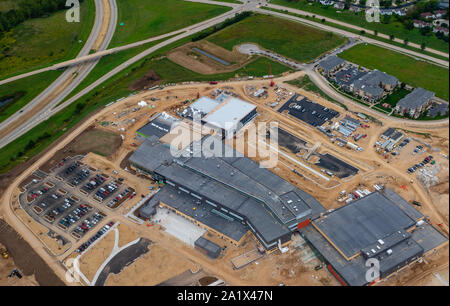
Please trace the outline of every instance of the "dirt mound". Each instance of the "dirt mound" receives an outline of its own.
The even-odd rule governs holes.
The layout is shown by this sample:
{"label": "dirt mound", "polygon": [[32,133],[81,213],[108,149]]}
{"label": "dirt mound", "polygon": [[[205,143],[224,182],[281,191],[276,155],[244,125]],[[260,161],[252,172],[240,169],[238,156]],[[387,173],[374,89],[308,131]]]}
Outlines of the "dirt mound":
{"label": "dirt mound", "polygon": [[449,177],[445,177],[447,178],[443,181],[442,181],[431,188],[432,191],[437,192],[437,193],[442,195],[443,194],[449,194]]}
{"label": "dirt mound", "polygon": [[[184,45],[173,50],[168,53],[168,59],[192,71],[203,74],[214,74],[234,71],[248,64],[253,60],[251,56],[245,55],[240,53],[236,50],[230,51],[213,44],[206,41],[199,41],[201,42],[189,43]],[[226,66],[207,56],[194,50],[194,47],[219,58],[231,64]]]}
{"label": "dirt mound", "polygon": [[158,85],[161,83],[161,79],[159,75],[153,70],[150,70],[144,77],[138,80],[129,86],[129,89],[134,91],[138,91],[153,87],[153,86]]}

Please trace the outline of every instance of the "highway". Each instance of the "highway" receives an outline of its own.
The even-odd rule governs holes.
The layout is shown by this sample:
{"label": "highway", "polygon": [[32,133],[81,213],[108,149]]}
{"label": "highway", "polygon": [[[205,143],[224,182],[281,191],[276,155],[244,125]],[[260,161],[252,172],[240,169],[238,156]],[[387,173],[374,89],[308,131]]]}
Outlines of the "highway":
{"label": "highway", "polygon": [[[20,124],[24,121],[29,122],[27,118],[31,116],[34,118],[38,117],[50,110],[66,98],[70,93],[74,89],[78,86],[95,66],[99,60],[96,60],[77,67],[73,67],[66,70],[59,78],[28,104],[0,124],[0,137],[4,137],[8,133],[14,130]],[[78,56],[79,58],[88,54],[90,50],[97,47],[101,50],[106,49],[113,37],[117,21],[117,8],[115,0],[95,0],[96,10],[96,16],[93,29],[86,43]],[[100,39],[101,35],[105,38]],[[109,20],[103,20],[108,17]]]}
{"label": "highway", "polygon": [[[425,59],[433,63],[438,64],[447,68],[450,67],[448,61],[437,59],[431,56],[393,45],[346,31],[337,29],[320,23],[289,15],[268,10],[256,9],[261,6],[265,6],[269,8],[284,10],[301,15],[311,15],[311,13],[298,10],[277,5],[267,4],[266,0],[249,0],[245,3],[239,4],[206,0],[185,0],[185,1],[216,5],[227,6],[236,9],[240,8],[240,11],[257,11],[260,13],[272,15],[284,18],[295,17],[290,19],[342,35],[348,37],[358,37],[367,42],[402,53],[413,56],[417,59]],[[66,67],[78,65],[84,62],[92,61],[101,57],[143,45],[155,40],[152,38],[122,46],[105,50],[79,57],[50,66],[6,79],[0,81],[0,85],[8,83],[23,78],[47,71],[60,69]],[[362,30],[363,28],[328,18],[316,15],[317,20],[324,18],[329,21],[343,26],[357,30]],[[166,38],[184,32],[190,27],[178,30],[164,35],[158,36],[158,39]],[[426,48],[426,51],[447,57],[450,56],[446,53],[428,48]],[[383,38],[390,39],[387,35],[379,33],[378,36]],[[418,44],[409,43],[410,46],[420,48]],[[400,39],[395,39],[396,42],[403,43]]]}
{"label": "highway", "polygon": [[163,38],[172,36],[175,33],[182,33],[156,45],[146,50],[118,66],[81,91],[77,94],[63,103],[57,106],[62,99],[58,99],[57,103],[53,102],[45,107],[41,112],[37,113],[31,118],[17,127],[6,126],[2,131],[0,125],[0,148],[2,148],[28,131],[43,121],[47,119],[80,98],[105,81],[119,72],[165,46],[196,33],[200,32],[214,25],[222,22],[229,18],[233,17],[235,14],[242,11],[244,7],[240,6],[234,8],[226,13],[211,19],[183,29],[146,40],[148,42],[155,41]]}
{"label": "highway", "polygon": [[[203,22],[169,33],[131,44],[112,49],[101,51],[91,55],[83,56],[59,65],[75,65],[89,60],[93,60],[93,65],[95,65],[100,57],[109,54],[132,48],[154,41],[170,37],[170,38],[144,51],[116,67],[112,70],[60,105],[57,106],[76,86],[70,86],[56,99],[57,103],[53,102],[46,106],[44,110],[36,114],[31,118],[16,128],[10,128],[8,133],[2,133],[0,124],[0,148],[21,136],[41,122],[47,119],[83,96],[116,74],[156,51],[172,43],[220,23],[240,12],[247,11],[254,11],[258,13],[289,19],[354,39],[358,39],[368,43],[374,44],[416,57],[424,58],[430,61],[436,62],[448,68],[448,62],[428,56],[406,49],[392,45],[346,31],[334,28],[320,23],[281,13],[268,10],[261,9],[260,5],[266,5],[266,0],[249,0],[242,4],[236,4],[205,0],[184,0],[187,1],[228,6],[232,8],[229,12]],[[339,94],[322,81],[314,70],[305,65],[305,72],[309,74],[316,85],[336,100],[346,104],[355,104],[355,102]],[[441,125],[446,122],[448,123],[448,118],[439,122],[429,121],[414,122],[414,126],[436,126]],[[80,79],[77,85],[81,82],[88,73],[87,69],[82,71]],[[412,124],[408,120],[398,119],[400,121]],[[368,108],[368,111],[375,111]],[[115,3],[115,0],[108,0],[111,1]],[[76,84],[76,81],[70,84]]]}

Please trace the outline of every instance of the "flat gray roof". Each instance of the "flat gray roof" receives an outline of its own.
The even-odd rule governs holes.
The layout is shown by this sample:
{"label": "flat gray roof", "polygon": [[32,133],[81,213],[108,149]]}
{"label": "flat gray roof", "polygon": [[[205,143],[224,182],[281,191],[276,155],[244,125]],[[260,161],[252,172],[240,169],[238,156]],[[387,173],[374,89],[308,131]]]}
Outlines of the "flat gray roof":
{"label": "flat gray roof", "polygon": [[248,232],[248,228],[238,220],[231,221],[220,216],[212,212],[213,208],[212,206],[205,204],[201,204],[200,200],[184,192],[178,190],[170,185],[165,185],[154,197],[154,201],[162,202],[207,226],[214,229],[235,240],[238,241]]}
{"label": "flat gray roof", "polygon": [[203,119],[206,123],[227,130],[236,126],[241,120],[257,108],[252,104],[239,99],[237,98],[231,97],[222,103],[211,112],[208,113]]}
{"label": "flat gray roof", "polygon": [[389,128],[381,135],[387,137],[389,138],[393,133],[394,135],[395,130],[394,128]]}
{"label": "flat gray roof", "polygon": [[[232,152],[232,157],[192,157],[186,156],[172,157],[168,146],[150,139],[144,142],[129,159],[132,163],[149,172],[154,172],[165,177],[168,183],[175,184],[200,197],[204,197],[243,217],[248,219],[252,226],[262,237],[268,243],[290,232],[288,227],[293,226],[307,218],[318,216],[325,209],[313,197],[289,183],[267,169],[260,168],[259,164],[246,157],[243,157],[230,147],[223,150]],[[204,152],[209,150],[213,152],[214,148],[204,148]],[[210,136],[206,136],[202,141],[208,140]],[[225,146],[220,140],[218,145]]]}
{"label": "flat gray roof", "polygon": [[208,255],[212,256],[213,258],[217,258],[220,254],[221,249],[218,245],[203,237],[199,237],[194,243],[194,245],[203,249],[207,251]]}
{"label": "flat gray roof", "polygon": [[[403,213],[408,214],[416,220],[421,214],[410,205],[397,194],[393,190],[386,189],[389,197],[388,201],[395,199],[390,205],[386,205],[385,200],[379,197],[387,194],[380,194],[366,202],[359,200],[345,206],[351,208],[346,212],[342,213],[342,208],[336,210],[327,215],[325,220],[330,220],[335,213],[339,216],[346,215],[341,221],[350,223],[345,228],[348,233],[345,239],[350,239],[349,243],[357,245],[366,244],[364,251],[373,253],[371,249],[376,249],[374,257],[380,261],[380,271],[383,278],[421,256],[425,253],[447,243],[448,239],[441,233],[428,223],[416,227],[409,233],[401,229],[383,238],[383,245],[377,239],[371,244],[366,242],[377,238],[367,239],[366,231],[371,232],[374,224],[386,225],[386,220],[373,220],[365,221],[361,216],[361,212],[372,217],[386,219],[386,215],[377,213],[378,208],[371,209],[379,200],[383,203],[380,207],[386,210],[386,214],[394,214],[397,219],[400,215],[395,206],[401,209]],[[361,254],[347,261],[329,241],[312,224],[299,230],[302,234],[333,268],[347,284],[355,286],[367,285],[368,282],[365,277],[368,268],[365,266],[366,260]],[[356,235],[349,231],[358,231]],[[357,210],[356,206],[360,206],[361,211]],[[399,219],[409,219],[404,216]],[[361,226],[354,226],[355,222]],[[318,227],[322,231],[324,227]],[[343,228],[335,228],[336,231]]]}
{"label": "flat gray roof", "polygon": [[179,120],[165,113],[161,113],[145,125],[136,132],[147,136],[145,137],[156,136],[158,139],[169,133],[173,125],[178,124]]}
{"label": "flat gray roof", "polygon": [[191,108],[202,113],[207,114],[210,112],[220,104],[221,103],[217,101],[208,97],[202,97],[188,107],[190,107]]}
{"label": "flat gray roof", "polygon": [[322,218],[312,221],[322,232],[331,241],[349,258],[353,256],[369,245],[376,243],[378,239],[382,239],[399,230],[404,230],[414,225],[416,222],[402,211],[401,209],[380,192],[376,191],[367,196],[359,199],[336,210]]}
{"label": "flat gray roof", "polygon": [[170,153],[170,149],[168,145],[160,143],[157,136],[151,136],[142,143],[130,157],[130,162],[137,166],[141,169],[154,170],[160,165],[164,163],[170,163],[174,160]]}

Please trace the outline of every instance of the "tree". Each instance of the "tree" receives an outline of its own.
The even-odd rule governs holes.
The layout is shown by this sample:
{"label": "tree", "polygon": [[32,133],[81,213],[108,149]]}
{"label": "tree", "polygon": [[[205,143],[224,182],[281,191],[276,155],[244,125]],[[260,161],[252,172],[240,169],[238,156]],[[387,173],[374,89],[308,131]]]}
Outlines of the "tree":
{"label": "tree", "polygon": [[345,2],[344,9],[348,10],[349,9],[352,2],[351,0],[345,0]]}

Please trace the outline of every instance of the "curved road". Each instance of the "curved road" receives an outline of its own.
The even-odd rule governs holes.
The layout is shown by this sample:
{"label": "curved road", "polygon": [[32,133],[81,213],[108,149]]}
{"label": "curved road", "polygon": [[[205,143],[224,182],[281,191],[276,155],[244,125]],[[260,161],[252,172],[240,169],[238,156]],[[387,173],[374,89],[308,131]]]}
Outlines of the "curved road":
{"label": "curved road", "polygon": [[[181,39],[199,32],[223,21],[239,12],[246,11],[255,11],[259,13],[271,15],[288,19],[307,24],[351,38],[357,38],[369,43],[377,44],[395,51],[430,59],[448,67],[448,62],[420,54],[411,50],[405,49],[372,39],[365,37],[361,37],[353,33],[338,29],[319,23],[307,20],[294,16],[284,14],[259,8],[259,3],[265,4],[265,0],[249,0],[241,5],[236,4],[205,0],[185,0],[187,1],[229,6],[233,8],[231,11],[219,16],[192,26],[156,37],[114,49],[102,51],[109,54],[125,49],[133,47],[181,33],[150,48],[121,64],[106,74],[65,102],[54,108],[62,99],[56,103],[52,103],[52,107],[46,107],[44,111],[37,114],[32,118],[0,139],[0,149],[22,135],[41,122],[47,119],[83,96],[105,81],[119,72],[161,48]],[[345,103],[354,103],[334,91],[331,93],[330,88],[320,82],[316,74],[306,70],[312,77],[319,87],[336,99]],[[440,126],[444,123],[448,124],[448,119],[439,122],[429,121],[412,122],[408,120],[398,119],[398,121],[407,123],[411,126],[424,127]],[[71,62],[76,62],[81,59],[76,59]],[[97,53],[91,56],[98,56]]]}
{"label": "curved road", "polygon": [[[0,149],[12,141],[16,139],[40,123],[80,98],[105,81],[119,72],[161,48],[166,46],[181,39],[202,31],[214,25],[222,22],[229,18],[233,17],[237,13],[243,10],[242,6],[239,6],[222,15],[178,31],[166,34],[146,40],[146,42],[155,41],[181,32],[182,33],[156,45],[146,50],[118,66],[81,91],[77,94],[58,106],[55,106],[64,99],[58,99],[56,104],[55,100],[42,111],[38,113],[18,127],[6,126],[2,132],[0,129]],[[67,95],[71,91],[67,90]],[[10,131],[5,132],[6,128]]]}
{"label": "curved road", "polygon": [[[2,142],[7,139],[7,135],[13,131],[23,120],[29,116],[33,116],[32,118],[40,117],[44,113],[48,111],[60,103],[63,99],[69,95],[72,90],[78,86],[95,66],[99,60],[77,67],[69,68],[64,73],[39,95],[19,111],[14,114],[0,124],[0,135]],[[106,49],[110,42],[114,33],[117,21],[117,8],[115,0],[95,0],[96,10],[96,16],[94,26],[89,38],[77,57],[82,57],[88,54],[93,47],[98,47],[102,50]],[[99,40],[100,36],[104,36],[103,40]],[[109,20],[103,20],[109,16]],[[102,34],[106,29],[106,34]],[[41,104],[46,104],[43,108]]]}
{"label": "curved road", "polygon": [[[287,11],[293,13],[301,15],[315,15],[317,20],[325,19],[330,22],[349,28],[359,31],[363,30],[367,32],[370,30],[350,24],[326,17],[309,12],[283,6],[271,4],[268,4],[267,7],[269,8]],[[429,48],[425,48],[425,51],[441,56],[449,58],[449,54],[441,51],[436,50]],[[421,46],[417,44],[410,42],[407,44],[415,48],[420,49]],[[378,33],[378,36],[385,39],[390,39],[389,35]],[[394,37],[394,41],[402,44],[405,42],[402,40]]]}

